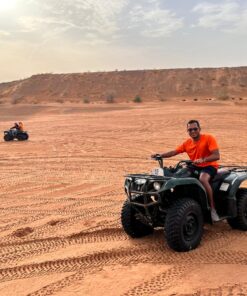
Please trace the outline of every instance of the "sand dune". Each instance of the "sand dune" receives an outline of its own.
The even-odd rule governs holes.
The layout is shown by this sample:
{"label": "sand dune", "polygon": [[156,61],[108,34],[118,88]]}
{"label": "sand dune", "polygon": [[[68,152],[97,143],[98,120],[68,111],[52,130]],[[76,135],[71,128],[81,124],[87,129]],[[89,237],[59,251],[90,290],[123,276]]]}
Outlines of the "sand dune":
{"label": "sand dune", "polygon": [[[128,173],[149,172],[156,164],[149,159],[150,153],[172,149],[187,137],[185,127],[187,121],[194,118],[200,120],[204,132],[211,133],[217,137],[221,150],[221,164],[238,164],[247,165],[246,103],[238,105],[231,102],[209,103],[197,102],[161,102],[142,104],[117,104],[66,106],[48,105],[28,106],[24,105],[0,106],[0,130],[5,130],[16,121],[23,120],[30,135],[30,140],[26,142],[0,142],[1,167],[0,188],[0,247],[0,295],[51,295],[62,296],[87,295],[91,296],[104,295],[174,295],[202,295],[247,295],[247,233],[231,229],[225,221],[205,226],[203,239],[198,249],[185,253],[176,253],[167,246],[162,229],[156,230],[152,236],[135,240],[128,238],[122,229],[120,222],[120,212],[125,197],[123,187],[124,175]],[[167,160],[167,165],[173,165],[184,156]]]}

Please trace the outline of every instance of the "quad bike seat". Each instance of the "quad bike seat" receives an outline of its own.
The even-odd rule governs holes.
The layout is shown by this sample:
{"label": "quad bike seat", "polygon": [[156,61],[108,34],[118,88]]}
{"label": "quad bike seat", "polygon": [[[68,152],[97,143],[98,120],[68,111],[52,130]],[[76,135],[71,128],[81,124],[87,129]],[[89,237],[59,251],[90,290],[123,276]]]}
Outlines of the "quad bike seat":
{"label": "quad bike seat", "polygon": [[192,175],[191,171],[189,170],[187,169],[189,168],[180,168],[180,169],[176,171],[173,175],[174,177],[178,177],[182,178],[191,177]]}
{"label": "quad bike seat", "polygon": [[222,180],[222,179],[230,174],[230,171],[226,169],[218,169],[217,173],[211,181],[212,183],[217,181]]}

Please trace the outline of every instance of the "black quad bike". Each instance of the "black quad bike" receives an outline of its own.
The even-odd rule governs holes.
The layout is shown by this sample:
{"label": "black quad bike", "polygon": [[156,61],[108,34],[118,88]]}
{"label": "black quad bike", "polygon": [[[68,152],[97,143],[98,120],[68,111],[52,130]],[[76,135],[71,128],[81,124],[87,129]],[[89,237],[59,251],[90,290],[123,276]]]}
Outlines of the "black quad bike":
{"label": "black quad bike", "polygon": [[[179,161],[175,167],[163,167],[163,159],[159,154],[154,159],[159,162],[160,167],[156,169],[150,174],[130,174],[126,176],[125,185],[125,191],[127,198],[123,205],[121,213],[121,220],[124,231],[132,238],[142,237],[151,234],[155,228],[163,227],[168,244],[173,250],[180,252],[188,251],[197,247],[200,243],[202,236],[204,223],[212,223],[209,201],[205,189],[197,178],[198,172],[193,165],[191,161],[185,160]],[[247,188],[240,188],[241,183],[247,179],[247,167],[236,166],[226,167],[221,166],[211,182],[214,194],[214,198],[217,212],[221,220],[226,219],[229,224],[232,228],[247,231]]]}
{"label": "black quad bike", "polygon": [[23,141],[28,140],[29,136],[27,132],[25,131],[20,131],[11,129],[7,131],[4,131],[4,140],[7,141],[14,141],[12,140],[17,139],[19,141]]}

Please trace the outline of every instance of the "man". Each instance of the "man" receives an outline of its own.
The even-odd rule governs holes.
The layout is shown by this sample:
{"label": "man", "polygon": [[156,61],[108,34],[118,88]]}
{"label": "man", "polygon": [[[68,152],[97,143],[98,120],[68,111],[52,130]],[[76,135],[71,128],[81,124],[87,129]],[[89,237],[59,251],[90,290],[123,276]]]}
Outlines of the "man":
{"label": "man", "polygon": [[24,131],[24,127],[23,122],[19,122],[18,124],[19,128],[19,131],[23,132]]}
{"label": "man", "polygon": [[[208,196],[211,208],[211,216],[213,221],[219,221],[219,217],[216,211],[213,196],[213,191],[211,186],[209,182],[211,178],[212,178],[216,175],[218,166],[217,160],[220,160],[220,155],[218,145],[215,139],[212,135],[200,133],[201,129],[199,122],[196,120],[190,120],[187,124],[187,131],[189,134],[190,138],[183,143],[174,150],[160,154],[164,158],[168,158],[176,155],[182,153],[186,152],[199,172],[199,179],[206,191]],[[153,158],[156,155],[152,155]]]}
{"label": "man", "polygon": [[17,123],[15,122],[14,126],[9,129],[12,130],[12,134],[15,136],[18,132],[22,132],[24,129],[23,123],[21,122]]}
{"label": "man", "polygon": [[17,134],[19,130],[19,126],[17,122],[15,122],[13,127],[10,128],[11,132],[12,130],[12,135],[15,136],[17,135],[15,134]]}

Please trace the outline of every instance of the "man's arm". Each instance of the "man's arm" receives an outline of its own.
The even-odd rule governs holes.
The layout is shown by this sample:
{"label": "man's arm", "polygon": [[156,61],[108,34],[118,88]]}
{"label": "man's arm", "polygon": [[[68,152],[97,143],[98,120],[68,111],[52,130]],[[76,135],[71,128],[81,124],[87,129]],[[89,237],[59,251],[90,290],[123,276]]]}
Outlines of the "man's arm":
{"label": "man's arm", "polygon": [[220,154],[218,149],[213,151],[212,151],[211,155],[208,156],[204,158],[204,162],[209,162],[216,161],[220,159]]}
{"label": "man's arm", "polygon": [[174,150],[164,153],[161,154],[162,158],[168,158],[178,155],[176,154],[180,154],[175,150]]}
{"label": "man's arm", "polygon": [[[175,150],[173,150],[171,151],[163,153],[160,153],[161,157],[164,158],[169,158],[178,154],[180,154]],[[152,155],[150,156],[153,157],[154,157],[158,154],[154,154]]]}
{"label": "man's arm", "polygon": [[208,156],[207,157],[198,159],[193,162],[195,163],[202,163],[216,161],[220,159],[220,154],[218,149],[214,150],[213,150],[211,154]]}

